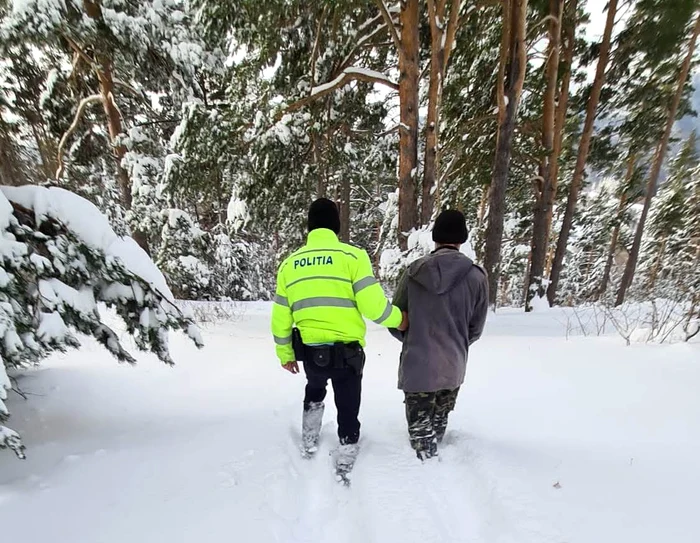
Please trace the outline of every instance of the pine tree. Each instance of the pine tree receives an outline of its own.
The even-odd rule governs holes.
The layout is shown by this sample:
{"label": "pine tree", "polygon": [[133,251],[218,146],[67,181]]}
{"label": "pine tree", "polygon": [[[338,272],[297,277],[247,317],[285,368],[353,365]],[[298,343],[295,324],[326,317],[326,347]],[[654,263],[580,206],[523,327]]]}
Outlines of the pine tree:
{"label": "pine tree", "polygon": [[550,0],[548,18],[548,40],[545,74],[545,91],[543,99],[542,132],[541,140],[542,150],[542,158],[539,165],[536,186],[536,198],[534,212],[530,267],[527,289],[526,306],[528,312],[531,308],[531,300],[544,294],[543,279],[549,236],[548,221],[554,201],[554,188],[556,184],[553,178],[558,157],[555,153],[555,141],[560,137],[556,130],[563,131],[563,126],[557,126],[557,92],[559,85],[559,73],[560,45],[563,22],[564,0]]}
{"label": "pine tree", "polygon": [[[700,30],[700,14],[696,13],[695,2],[691,2],[686,6],[674,6],[674,11],[668,15],[669,20],[663,22],[674,24],[682,23],[681,43],[683,38],[687,39],[687,43],[684,53],[684,59],[681,65],[675,92],[672,101],[667,110],[665,129],[656,149],[647,184],[643,208],[638,223],[627,263],[617,295],[616,305],[620,305],[624,302],[627,289],[631,286],[634,276],[646,220],[669,142],[672,129],[677,117],[683,96],[687,92],[686,83],[693,59],[695,46]],[[692,16],[697,17],[694,23],[691,36],[687,38],[687,25]],[[683,54],[680,44],[676,55]],[[686,7],[686,10],[677,8]]]}
{"label": "pine tree", "polygon": [[[78,95],[73,121],[62,137],[57,150],[56,178],[60,180],[66,169],[64,153],[73,133],[79,125],[87,109],[98,104],[103,110],[103,127],[108,135],[104,153],[112,155],[112,171],[117,181],[120,203],[127,212],[131,209],[133,197],[131,179],[122,162],[128,150],[120,139],[125,131],[123,111],[130,102],[143,100],[149,91],[157,93],[167,88],[174,96],[179,89],[171,83],[178,80],[186,85],[194,79],[196,69],[211,67],[215,59],[189,34],[189,22],[185,4],[177,0],[169,3],[157,2],[120,3],[116,6],[104,5],[99,1],[86,0],[80,4],[65,5],[33,1],[25,2],[4,16],[0,42],[7,44],[28,43],[43,47],[50,46],[62,52],[65,60],[72,64],[72,74],[86,92]],[[147,238],[137,228],[133,234],[141,246],[148,251]]]}
{"label": "pine tree", "polygon": [[587,103],[585,121],[579,144],[575,168],[569,190],[566,209],[558,239],[547,291],[547,296],[550,304],[553,305],[555,301],[559,278],[567,248],[569,233],[573,222],[574,214],[588,156],[599,102],[605,79],[605,73],[608,62],[614,24],[617,11],[617,0],[611,0],[607,7],[607,16],[603,39],[600,48],[595,76],[590,95]]}
{"label": "pine tree", "polygon": [[678,271],[689,272],[694,255],[687,259],[686,249],[692,242],[692,233],[687,231],[687,218],[694,215],[693,202],[694,191],[693,178],[700,162],[695,131],[693,131],[670,164],[668,178],[661,187],[650,211],[648,227],[640,254],[639,284],[646,292],[657,293],[661,297],[670,290],[685,291],[686,274]]}
{"label": "pine tree", "polygon": [[[3,401],[9,384],[6,370],[36,364],[51,353],[81,346],[76,333],[92,336],[120,361],[134,363],[135,359],[121,344],[118,334],[101,318],[98,304],[102,303],[115,310],[139,349],[154,352],[164,363],[173,364],[168,347],[168,330],[180,329],[201,347],[199,332],[192,319],[180,311],[160,272],[132,239],[117,237],[104,216],[88,201],[61,189],[25,186],[2,188],[0,195],[0,225],[3,237],[0,274],[0,331],[5,339],[0,345],[0,423],[10,415]],[[22,443],[15,432],[0,425],[0,448],[8,447],[20,457],[24,456]]]}
{"label": "pine tree", "polygon": [[503,0],[503,27],[497,83],[498,127],[493,173],[489,192],[488,221],[485,237],[485,252],[484,263],[489,279],[489,303],[495,307],[497,300],[505,210],[505,201],[515,124],[527,67],[526,36],[527,0]]}

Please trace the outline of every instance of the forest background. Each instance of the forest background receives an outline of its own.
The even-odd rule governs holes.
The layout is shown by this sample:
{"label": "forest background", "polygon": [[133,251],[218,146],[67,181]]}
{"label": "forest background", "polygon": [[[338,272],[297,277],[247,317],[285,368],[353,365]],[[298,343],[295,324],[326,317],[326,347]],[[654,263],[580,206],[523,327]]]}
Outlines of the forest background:
{"label": "forest background", "polygon": [[343,220],[342,239],[367,249],[389,288],[405,265],[430,249],[427,232],[437,212],[446,207],[461,209],[467,218],[473,255],[489,271],[492,305],[534,308],[545,304],[619,306],[628,302],[671,300],[682,312],[688,337],[697,332],[700,304],[700,165],[696,132],[697,37],[700,32],[700,3],[696,0],[317,0],[242,0],[235,2],[204,0],[0,0],[0,185],[37,185],[66,188],[90,200],[107,216],[118,234],[131,234],[163,272],[176,297],[187,299],[269,299],[279,260],[304,240],[306,207],[314,197],[327,196],[338,202]]}

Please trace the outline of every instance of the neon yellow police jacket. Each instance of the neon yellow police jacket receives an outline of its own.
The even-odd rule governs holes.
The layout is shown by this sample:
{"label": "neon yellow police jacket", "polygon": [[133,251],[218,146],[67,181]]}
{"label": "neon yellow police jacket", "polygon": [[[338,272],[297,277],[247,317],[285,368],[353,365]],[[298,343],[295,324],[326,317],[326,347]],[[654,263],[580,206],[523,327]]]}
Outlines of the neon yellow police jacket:
{"label": "neon yellow police jacket", "polygon": [[383,326],[394,328],[399,326],[402,320],[401,311],[388,300],[374,275],[369,257],[366,251],[340,242],[334,232],[328,229],[315,229],[308,234],[307,244],[288,257],[280,266],[277,277],[277,286],[272,315],[272,328],[277,354],[282,364],[295,360],[292,344],[292,328],[296,323],[305,344],[343,343],[358,342],[364,347],[366,328],[363,316]]}

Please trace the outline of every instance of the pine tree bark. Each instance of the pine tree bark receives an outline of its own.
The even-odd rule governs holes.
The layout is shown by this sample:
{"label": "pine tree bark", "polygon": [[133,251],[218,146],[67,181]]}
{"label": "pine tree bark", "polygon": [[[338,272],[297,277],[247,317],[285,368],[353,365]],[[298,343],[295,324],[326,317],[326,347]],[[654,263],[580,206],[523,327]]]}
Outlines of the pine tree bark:
{"label": "pine tree bark", "polygon": [[693,32],[689,42],[686,56],[682,64],[675,94],[668,112],[665,129],[662,139],[657,147],[652,167],[647,184],[643,208],[636,229],[632,247],[626,265],[616,299],[616,307],[624,303],[627,291],[631,285],[634,278],[645,225],[662,166],[664,161],[671,134],[690,69],[697,39],[700,32],[700,15],[698,15],[695,23]]}
{"label": "pine tree bark", "polygon": [[[570,16],[570,20],[565,26],[564,71],[558,100],[555,124],[555,135],[553,155],[555,159],[552,163],[553,171],[550,182],[552,186],[551,197],[553,202],[548,206],[547,221],[547,243],[549,248],[552,229],[554,205],[558,189],[560,158],[563,143],[570,90],[573,60],[576,42],[575,35],[577,24],[577,16],[578,0],[571,0],[568,9]],[[546,277],[550,275],[554,251],[552,246],[547,252]]]}
{"label": "pine tree bark", "polygon": [[7,125],[0,116],[0,184],[5,185],[20,185],[26,182],[25,176],[22,167],[22,162],[12,142]]}
{"label": "pine tree bark", "polygon": [[[121,116],[115,102],[114,82],[112,74],[112,61],[107,55],[97,54],[95,58],[96,72],[99,83],[103,107],[107,120],[107,125],[115,163],[121,202],[126,210],[130,210],[132,206],[132,187],[128,172],[122,166],[122,161],[126,153],[126,148],[122,145],[117,143],[119,137],[122,133],[122,127]],[[103,17],[101,7],[98,1],[84,0],[83,4],[88,17],[95,20],[99,20]],[[150,254],[148,242],[146,235],[135,229],[132,233],[133,238],[146,253]]]}
{"label": "pine tree bark", "polygon": [[401,29],[399,57],[400,142],[399,161],[399,229],[398,240],[402,251],[407,249],[407,235],[417,224],[416,178],[418,149],[419,67],[419,0],[408,0],[402,2],[400,15]]}
{"label": "pine tree bark", "polygon": [[99,59],[100,67],[97,71],[103,108],[106,115],[109,134],[116,166],[122,204],[127,210],[131,208],[132,200],[131,183],[128,174],[121,164],[126,153],[126,149],[123,145],[116,143],[119,137],[122,133],[122,128],[121,117],[114,101],[114,87],[111,64],[109,60],[103,57]]}
{"label": "pine tree bark", "polygon": [[600,287],[598,293],[598,298],[602,297],[607,290],[610,279],[614,257],[618,242],[621,228],[621,216],[627,201],[626,192],[628,188],[634,172],[636,161],[636,153],[630,150],[625,178],[623,185],[623,191],[621,194],[616,216],[616,222],[612,234]]}
{"label": "pine tree bark", "polygon": [[341,225],[340,238],[344,243],[350,243],[350,199],[351,193],[350,178],[347,176],[343,176],[340,187],[339,209]]}
{"label": "pine tree bark", "polygon": [[596,114],[602,88],[605,81],[605,73],[608,62],[618,0],[610,0],[608,6],[608,13],[595,76],[590,96],[588,101],[585,121],[578,151],[577,158],[562,225],[557,243],[547,294],[550,305],[554,305],[559,281],[567,248],[575,211],[582,182],[591,142]]}
{"label": "pine tree bark", "polygon": [[658,277],[659,271],[660,271],[667,245],[667,238],[664,238],[662,241],[656,256],[653,268],[652,268],[649,280],[648,291],[652,293],[654,288],[655,288]]}
{"label": "pine tree bark", "polygon": [[549,237],[547,220],[554,201],[553,177],[558,157],[555,153],[556,121],[556,105],[560,52],[561,24],[564,0],[549,0],[549,39],[547,51],[546,80],[543,109],[542,144],[544,154],[540,162],[533,221],[533,228],[531,246],[531,257],[526,294],[526,312],[532,309],[531,302],[535,297],[543,295],[543,277]]}
{"label": "pine tree bark", "polygon": [[505,199],[516,117],[522,91],[527,63],[525,38],[526,32],[527,0],[503,0],[503,27],[497,87],[499,118],[496,150],[491,185],[489,192],[489,207],[485,241],[485,252],[484,265],[489,277],[489,302],[492,307],[496,307],[500,272],[501,247],[504,228],[505,212]]}
{"label": "pine tree bark", "polygon": [[440,111],[444,81],[446,75],[449,56],[453,46],[458,25],[461,0],[454,0],[449,15],[449,23],[445,23],[447,0],[428,0],[428,13],[431,36],[431,57],[427,115],[425,133],[424,173],[423,177],[420,221],[422,225],[427,225],[430,221],[434,211],[437,182],[439,175],[439,133]]}

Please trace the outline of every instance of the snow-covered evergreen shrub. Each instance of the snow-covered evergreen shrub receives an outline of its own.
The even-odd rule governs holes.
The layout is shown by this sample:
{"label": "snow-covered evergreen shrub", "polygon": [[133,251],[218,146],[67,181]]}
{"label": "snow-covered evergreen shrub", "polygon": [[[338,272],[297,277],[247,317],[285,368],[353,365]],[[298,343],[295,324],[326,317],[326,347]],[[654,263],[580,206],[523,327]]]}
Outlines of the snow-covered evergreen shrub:
{"label": "snow-covered evergreen shrub", "polygon": [[591,191],[582,197],[584,208],[576,219],[571,234],[570,248],[566,258],[566,266],[562,274],[559,291],[561,299],[569,306],[597,300],[608,253],[611,235],[618,213],[618,203],[605,186],[600,191]]}
{"label": "snow-covered evergreen shrub", "polygon": [[[10,415],[4,403],[9,382],[6,370],[35,364],[53,352],[79,347],[78,333],[94,337],[120,361],[132,363],[136,360],[121,344],[117,335],[102,319],[98,307],[100,303],[116,310],[139,349],[154,352],[164,363],[173,364],[168,347],[168,330],[180,329],[198,345],[202,345],[200,334],[192,318],[179,310],[162,274],[138,245],[130,238],[120,238],[115,234],[107,220],[94,205],[79,196],[59,188],[23,187],[0,187],[0,338],[0,423]],[[23,458],[23,447],[16,433],[0,425],[0,448],[9,448]]]}
{"label": "snow-covered evergreen shrub", "polygon": [[127,133],[120,137],[120,142],[127,148],[120,165],[128,172],[131,183],[131,193],[132,199],[131,208],[125,214],[125,219],[131,232],[141,232],[146,236],[151,254],[158,254],[161,242],[161,232],[167,219],[166,214],[162,211],[169,207],[162,180],[164,168],[164,161],[161,155],[165,152],[158,144],[156,138],[149,134],[141,127],[127,129]]}
{"label": "snow-covered evergreen shrub", "polygon": [[207,298],[209,292],[211,271],[205,260],[205,255],[210,249],[206,233],[202,231],[189,214],[181,210],[173,209],[167,211],[167,219],[164,223],[161,234],[161,246],[155,261],[166,277],[170,286],[177,297],[187,299],[200,299]]}
{"label": "snow-covered evergreen shrub", "polygon": [[270,299],[276,268],[273,255],[257,243],[247,241],[241,238],[235,241],[230,234],[220,227],[215,230],[210,236],[213,248],[211,266],[212,273],[211,280],[211,289],[213,298],[220,299],[249,300]]}
{"label": "snow-covered evergreen shrub", "polygon": [[209,232],[203,231],[189,214],[181,210],[170,209],[161,234],[161,246],[156,261],[162,270],[175,294],[178,298],[192,300],[248,300],[269,299],[275,266],[273,257],[258,244],[245,239],[242,234],[230,233],[226,227],[218,225]]}

